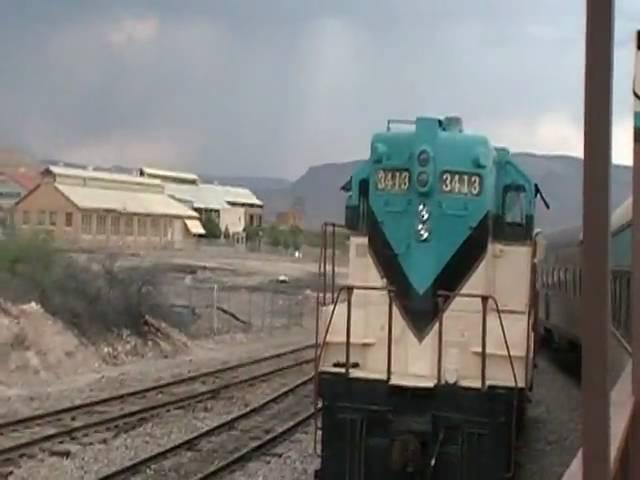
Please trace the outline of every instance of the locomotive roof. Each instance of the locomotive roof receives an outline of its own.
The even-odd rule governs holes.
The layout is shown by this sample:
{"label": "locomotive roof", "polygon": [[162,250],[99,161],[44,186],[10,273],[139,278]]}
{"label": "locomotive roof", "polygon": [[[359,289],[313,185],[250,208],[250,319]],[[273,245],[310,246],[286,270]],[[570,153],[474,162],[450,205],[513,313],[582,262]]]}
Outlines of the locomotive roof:
{"label": "locomotive roof", "polygon": [[613,212],[611,220],[611,230],[613,234],[617,233],[618,231],[622,229],[626,226],[631,223],[632,209],[632,197],[630,196]]}
{"label": "locomotive roof", "polygon": [[582,238],[582,229],[581,225],[575,225],[573,226],[560,228],[549,232],[550,233],[543,234],[547,247],[556,248],[575,245],[581,242]]}

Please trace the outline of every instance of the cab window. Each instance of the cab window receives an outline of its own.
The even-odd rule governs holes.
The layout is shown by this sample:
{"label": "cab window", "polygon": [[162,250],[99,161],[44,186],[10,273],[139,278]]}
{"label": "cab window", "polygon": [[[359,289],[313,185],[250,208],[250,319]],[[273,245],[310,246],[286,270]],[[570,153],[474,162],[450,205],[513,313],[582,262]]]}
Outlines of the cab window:
{"label": "cab window", "polygon": [[505,192],[503,214],[506,223],[513,225],[524,225],[526,220],[525,205],[525,191],[518,191],[514,189],[510,189]]}

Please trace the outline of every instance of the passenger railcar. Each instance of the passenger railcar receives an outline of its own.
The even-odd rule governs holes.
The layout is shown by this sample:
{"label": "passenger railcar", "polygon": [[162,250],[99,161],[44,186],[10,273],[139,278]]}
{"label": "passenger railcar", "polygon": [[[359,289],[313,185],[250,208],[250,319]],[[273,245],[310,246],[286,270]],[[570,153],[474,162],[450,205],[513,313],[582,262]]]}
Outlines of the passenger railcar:
{"label": "passenger railcar", "polygon": [[[580,299],[582,295],[582,232],[579,226],[548,233],[545,237],[545,254],[540,267],[538,276],[540,325],[547,337],[552,338],[556,344],[569,345],[580,348]],[[612,215],[610,249],[612,328],[628,342],[630,334],[629,319],[630,297],[631,235],[632,199],[628,198]],[[636,49],[635,74],[633,84],[634,110],[635,148],[640,150],[640,31],[637,35]]]}
{"label": "passenger railcar", "polygon": [[[540,262],[538,279],[539,301],[539,325],[544,336],[557,346],[579,349],[581,321],[580,301],[583,293],[582,286],[582,230],[579,225],[550,232],[544,236],[544,255]],[[610,249],[612,326],[626,342],[630,337],[629,315],[630,301],[631,231],[631,217],[632,199],[628,198],[612,215]]]}
{"label": "passenger railcar", "polygon": [[349,246],[349,286],[341,290],[335,304],[322,306],[318,386],[322,404],[321,468],[315,473],[320,480],[471,479],[502,479],[514,473],[514,452],[516,433],[525,411],[527,391],[533,384],[535,263],[537,236],[534,230],[536,184],[513,162],[509,150],[492,146],[488,138],[464,132],[459,118],[420,118],[408,122],[413,128],[393,130],[394,121],[388,121],[387,130],[372,137],[370,156],[347,182],[346,225],[351,232]]}

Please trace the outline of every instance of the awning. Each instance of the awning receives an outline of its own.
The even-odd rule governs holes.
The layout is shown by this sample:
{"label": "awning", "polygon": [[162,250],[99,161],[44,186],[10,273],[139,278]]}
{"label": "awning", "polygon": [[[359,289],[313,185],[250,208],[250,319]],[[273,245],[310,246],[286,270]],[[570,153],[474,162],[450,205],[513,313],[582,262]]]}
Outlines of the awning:
{"label": "awning", "polygon": [[187,228],[192,235],[203,235],[206,233],[200,221],[201,220],[193,219],[184,219],[185,224]]}

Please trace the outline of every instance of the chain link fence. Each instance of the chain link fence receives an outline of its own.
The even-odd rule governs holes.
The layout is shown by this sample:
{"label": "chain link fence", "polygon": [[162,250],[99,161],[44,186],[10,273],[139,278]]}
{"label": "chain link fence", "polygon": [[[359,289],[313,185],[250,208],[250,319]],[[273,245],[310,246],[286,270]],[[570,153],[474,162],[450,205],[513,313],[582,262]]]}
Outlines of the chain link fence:
{"label": "chain link fence", "polygon": [[287,288],[287,284],[268,286],[249,286],[222,284],[199,280],[194,276],[188,276],[183,282],[173,283],[167,291],[170,296],[171,314],[167,320],[171,325],[192,336],[207,336],[254,331],[267,331],[272,329],[310,325],[315,320],[315,295],[299,289]]}

